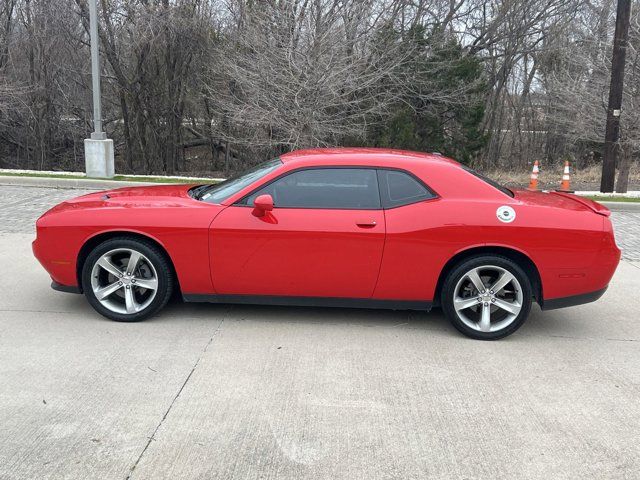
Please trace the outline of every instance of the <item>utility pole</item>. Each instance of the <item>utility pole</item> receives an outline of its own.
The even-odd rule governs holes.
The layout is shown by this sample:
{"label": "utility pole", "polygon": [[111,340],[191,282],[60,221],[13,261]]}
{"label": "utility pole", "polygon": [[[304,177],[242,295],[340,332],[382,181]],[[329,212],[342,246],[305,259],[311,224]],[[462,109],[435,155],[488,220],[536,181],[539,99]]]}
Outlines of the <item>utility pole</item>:
{"label": "utility pole", "polygon": [[602,174],[600,192],[613,192],[614,188],[616,163],[619,150],[619,130],[622,102],[625,61],[630,20],[631,0],[618,0],[617,7],[612,62],[611,80],[608,104]]}
{"label": "utility pole", "polygon": [[99,34],[98,29],[97,0],[89,0],[91,56],[92,78],[93,110],[93,114],[94,131],[91,135],[91,139],[85,139],[84,143],[85,147],[85,164],[87,177],[114,178],[114,154],[113,141],[107,138],[106,133],[102,131],[101,91],[100,82]]}

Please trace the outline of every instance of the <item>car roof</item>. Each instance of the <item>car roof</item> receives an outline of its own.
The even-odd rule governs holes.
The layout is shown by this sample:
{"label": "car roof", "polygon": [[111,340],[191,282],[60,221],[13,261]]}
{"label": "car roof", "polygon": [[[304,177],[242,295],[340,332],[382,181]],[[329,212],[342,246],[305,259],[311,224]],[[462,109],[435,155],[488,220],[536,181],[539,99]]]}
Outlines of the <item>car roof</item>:
{"label": "car roof", "polygon": [[377,148],[362,148],[351,147],[347,148],[319,148],[293,151],[279,156],[284,163],[294,162],[299,163],[312,164],[318,162],[326,162],[332,165],[360,165],[379,166],[383,164],[394,163],[400,163],[403,161],[422,161],[443,164],[451,164],[460,165],[455,160],[445,157],[438,153],[425,153],[395,149]]}

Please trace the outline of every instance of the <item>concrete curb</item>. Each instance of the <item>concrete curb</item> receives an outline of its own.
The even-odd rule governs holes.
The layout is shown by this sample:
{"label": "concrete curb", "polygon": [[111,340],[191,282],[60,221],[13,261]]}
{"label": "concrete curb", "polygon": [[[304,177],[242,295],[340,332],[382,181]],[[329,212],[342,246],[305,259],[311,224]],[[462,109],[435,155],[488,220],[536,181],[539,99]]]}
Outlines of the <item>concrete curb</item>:
{"label": "concrete curb", "polygon": [[[32,177],[26,177],[0,175],[0,185],[5,185],[66,189],[104,190],[124,187],[154,185],[161,185],[163,182],[148,182],[120,181],[96,179],[64,178]],[[185,180],[184,184],[195,183],[201,183],[201,182]],[[170,184],[175,182],[166,182]]]}
{"label": "concrete curb", "polygon": [[640,213],[640,202],[613,202],[597,201],[606,207],[613,212],[619,211],[628,212],[636,212]]}
{"label": "concrete curb", "polygon": [[[0,185],[50,188],[63,189],[104,190],[124,187],[154,185],[160,185],[164,183],[160,182],[149,182],[119,181],[98,179],[37,177],[0,175]],[[636,203],[632,202],[614,202],[598,201],[612,211],[640,212],[640,202]],[[203,183],[200,181],[185,179],[183,184],[196,183]],[[169,184],[175,183],[173,182],[166,182]],[[212,179],[212,181],[217,180],[221,179]]]}

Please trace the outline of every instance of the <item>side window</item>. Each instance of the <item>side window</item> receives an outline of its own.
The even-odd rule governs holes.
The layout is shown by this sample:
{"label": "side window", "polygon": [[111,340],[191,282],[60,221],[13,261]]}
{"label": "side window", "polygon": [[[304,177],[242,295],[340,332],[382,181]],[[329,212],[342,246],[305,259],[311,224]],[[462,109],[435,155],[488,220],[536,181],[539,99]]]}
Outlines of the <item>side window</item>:
{"label": "side window", "polygon": [[404,172],[395,170],[379,170],[382,202],[385,208],[391,208],[418,202],[426,199],[435,198],[435,194],[428,190],[425,186],[412,176]]}
{"label": "side window", "polygon": [[347,209],[380,209],[381,205],[376,170],[372,169],[344,168],[320,168],[296,171],[277,180],[241,200],[240,204],[251,205],[257,196],[270,193],[276,207],[285,208]]}

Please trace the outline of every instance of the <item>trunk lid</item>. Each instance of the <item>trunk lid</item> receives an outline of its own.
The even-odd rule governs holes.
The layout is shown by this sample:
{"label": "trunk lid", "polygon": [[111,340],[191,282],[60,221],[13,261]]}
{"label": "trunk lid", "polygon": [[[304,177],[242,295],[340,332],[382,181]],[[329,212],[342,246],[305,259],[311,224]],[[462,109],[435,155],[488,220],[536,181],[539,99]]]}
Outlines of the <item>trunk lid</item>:
{"label": "trunk lid", "polygon": [[610,217],[610,210],[604,206],[592,200],[569,193],[553,191],[545,192],[532,192],[524,190],[513,190],[516,199],[528,204],[566,209],[580,211],[590,210],[595,213],[606,217]]}
{"label": "trunk lid", "polygon": [[564,192],[554,191],[549,193],[564,197],[580,203],[586,206],[596,213],[604,216],[609,217],[611,213],[609,209],[603,205],[597,202],[587,198]]}

